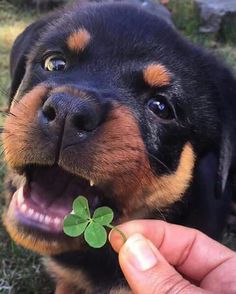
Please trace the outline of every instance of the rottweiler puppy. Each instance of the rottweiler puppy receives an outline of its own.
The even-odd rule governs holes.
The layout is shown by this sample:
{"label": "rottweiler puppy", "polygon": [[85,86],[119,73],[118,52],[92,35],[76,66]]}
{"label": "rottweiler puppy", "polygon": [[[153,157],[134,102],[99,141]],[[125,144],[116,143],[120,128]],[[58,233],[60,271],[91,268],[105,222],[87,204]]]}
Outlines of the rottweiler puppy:
{"label": "rottweiler puppy", "polygon": [[141,218],[156,218],[198,228],[216,239],[220,238],[225,223],[234,189],[233,180],[235,166],[236,102],[236,81],[228,69],[209,54],[181,37],[173,27],[161,19],[139,7],[123,3],[77,4],[69,9],[58,11],[29,26],[16,40],[11,53],[11,71],[12,81],[8,116],[5,122],[3,137],[5,156],[9,169],[7,178],[8,204],[3,218],[7,231],[18,244],[46,256],[46,266],[57,282],[56,293],[125,293],[129,292],[118,265],[117,258],[108,245],[102,250],[88,249],[82,238],[69,238],[62,233],[63,218],[71,211],[73,199],[79,195],[86,196],[93,210],[100,205],[110,206],[115,212],[115,223]]}

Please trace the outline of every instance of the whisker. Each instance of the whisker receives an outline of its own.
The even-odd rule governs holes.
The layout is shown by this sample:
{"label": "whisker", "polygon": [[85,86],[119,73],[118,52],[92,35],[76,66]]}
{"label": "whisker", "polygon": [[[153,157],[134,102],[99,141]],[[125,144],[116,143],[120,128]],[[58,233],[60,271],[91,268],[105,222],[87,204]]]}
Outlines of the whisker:
{"label": "whisker", "polygon": [[15,114],[10,111],[6,113],[8,114],[6,115],[10,116],[17,117]]}
{"label": "whisker", "polygon": [[[1,159],[5,153],[5,152],[4,148],[3,150],[1,150],[0,155]],[[3,162],[4,162],[4,161],[3,160]]]}
{"label": "whisker", "polygon": [[171,173],[170,168],[169,170],[168,166],[155,156],[146,150],[145,149],[146,154],[151,157],[164,167],[165,167],[168,172]]}
{"label": "whisker", "polygon": [[9,93],[9,91],[4,90],[2,86],[0,86],[0,93],[1,93],[6,97],[8,97]]}
{"label": "whisker", "polygon": [[6,109],[1,110],[0,108],[0,115],[8,116],[12,116],[16,117],[16,115],[14,114],[6,108]]}

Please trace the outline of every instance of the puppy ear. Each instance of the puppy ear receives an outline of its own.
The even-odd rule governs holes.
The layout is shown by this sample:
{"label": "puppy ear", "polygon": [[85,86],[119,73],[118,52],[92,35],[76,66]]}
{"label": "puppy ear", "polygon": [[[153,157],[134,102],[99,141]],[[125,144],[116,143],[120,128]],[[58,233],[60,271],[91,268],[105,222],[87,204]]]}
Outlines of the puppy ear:
{"label": "puppy ear", "polygon": [[216,187],[216,192],[215,194],[217,199],[220,199],[224,194],[224,193],[228,179],[233,160],[233,138],[230,133],[231,133],[230,127],[224,126],[222,131],[222,135],[219,154],[219,159],[217,176]]}
{"label": "puppy ear", "polygon": [[219,113],[219,119],[221,124],[220,137],[219,151],[218,156],[219,160],[218,167],[216,189],[216,198],[220,198],[224,193],[230,173],[235,164],[234,165],[235,155],[235,131],[236,126],[235,115],[236,104],[235,100],[236,94],[236,81],[234,76],[228,69],[221,65],[215,72],[215,87],[218,91],[219,95],[218,105],[217,105]]}
{"label": "puppy ear", "polygon": [[57,19],[61,10],[56,10],[56,11],[48,14],[43,18],[33,23],[26,28],[16,39],[13,45],[10,56],[10,74],[12,80],[10,90],[10,100],[12,100],[16,93],[24,77],[26,69],[27,56],[32,49],[35,45],[38,40],[39,40],[40,36],[47,26],[56,19]]}
{"label": "puppy ear", "polygon": [[219,239],[226,222],[227,217],[229,214],[230,206],[234,192],[233,177],[233,169],[235,169],[235,130],[236,126],[235,117],[236,101],[235,103],[236,91],[236,82],[231,72],[219,64],[217,68],[213,70],[211,68],[213,82],[216,95],[219,96],[215,100],[218,112],[219,130],[218,128],[219,135],[218,144],[213,145],[211,152],[206,153],[199,158],[196,167],[194,176],[192,193],[193,197],[190,201],[189,212],[189,220],[192,225],[202,230],[206,233],[214,238]]}
{"label": "puppy ear", "polygon": [[10,72],[12,81],[10,91],[10,99],[12,99],[16,93],[19,86],[25,74],[26,66],[27,55],[33,47],[35,43],[39,37],[42,30],[47,23],[45,20],[41,20],[34,23],[28,26],[17,38],[14,43],[11,51],[10,60]]}
{"label": "puppy ear", "polygon": [[[192,227],[198,228],[205,233],[215,239],[220,239],[229,212],[232,195],[232,179],[225,175],[224,173],[228,174],[229,161],[227,157],[226,163],[223,157],[219,160],[218,154],[214,152],[209,152],[203,156],[198,160],[194,175],[194,181],[193,179],[191,198],[187,207],[185,223]],[[220,193],[220,197],[216,197],[216,193]],[[218,191],[218,187],[220,187],[220,191]],[[219,171],[219,164],[220,166],[220,174]],[[223,155],[223,150],[221,152]]]}

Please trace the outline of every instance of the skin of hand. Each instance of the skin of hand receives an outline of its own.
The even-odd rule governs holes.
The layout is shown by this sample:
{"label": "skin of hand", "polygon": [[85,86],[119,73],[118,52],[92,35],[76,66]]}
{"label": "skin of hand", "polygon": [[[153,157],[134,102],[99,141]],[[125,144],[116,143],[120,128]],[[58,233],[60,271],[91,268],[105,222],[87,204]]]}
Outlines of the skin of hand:
{"label": "skin of hand", "polygon": [[112,231],[109,237],[110,242],[114,250],[118,253],[120,266],[128,282],[133,293],[140,294],[146,293],[153,294],[168,294],[222,293],[226,294],[236,293],[236,253],[197,230],[156,220],[135,220],[123,224],[117,227],[124,232],[128,239],[124,243],[119,233]]}

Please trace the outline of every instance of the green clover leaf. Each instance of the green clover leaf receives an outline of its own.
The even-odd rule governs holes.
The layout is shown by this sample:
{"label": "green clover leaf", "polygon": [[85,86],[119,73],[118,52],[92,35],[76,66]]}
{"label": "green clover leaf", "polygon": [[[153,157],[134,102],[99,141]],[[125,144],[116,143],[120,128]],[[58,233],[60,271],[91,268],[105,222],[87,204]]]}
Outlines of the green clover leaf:
{"label": "green clover leaf", "polygon": [[73,202],[73,210],[74,214],[78,215],[81,218],[85,220],[88,220],[90,217],[90,212],[89,208],[88,201],[84,196],[78,196]]}
{"label": "green clover leaf", "polygon": [[67,215],[64,220],[64,224],[63,229],[65,234],[71,237],[78,237],[84,233],[85,240],[91,247],[96,248],[100,248],[106,244],[107,238],[107,232],[104,227],[105,226],[108,228],[116,230],[120,233],[126,242],[126,237],[120,230],[115,227],[111,225],[111,223],[114,217],[114,214],[111,208],[106,206],[97,208],[94,212],[92,219],[91,216],[87,199],[83,196],[78,196],[73,202],[72,206],[73,210],[71,214]]}
{"label": "green clover leaf", "polygon": [[87,219],[85,222],[85,220],[76,215],[73,214],[67,215],[64,220],[64,233],[72,237],[76,237],[82,234],[85,230],[89,222]]}
{"label": "green clover leaf", "polygon": [[93,216],[93,218],[94,222],[99,223],[101,225],[109,225],[112,221],[114,217],[114,214],[111,208],[107,207],[103,206],[105,207],[100,207],[95,210]]}
{"label": "green clover leaf", "polygon": [[84,237],[86,241],[91,247],[96,248],[100,248],[104,246],[107,240],[107,233],[104,227],[98,223],[94,222],[91,222],[87,227],[84,234]]}

